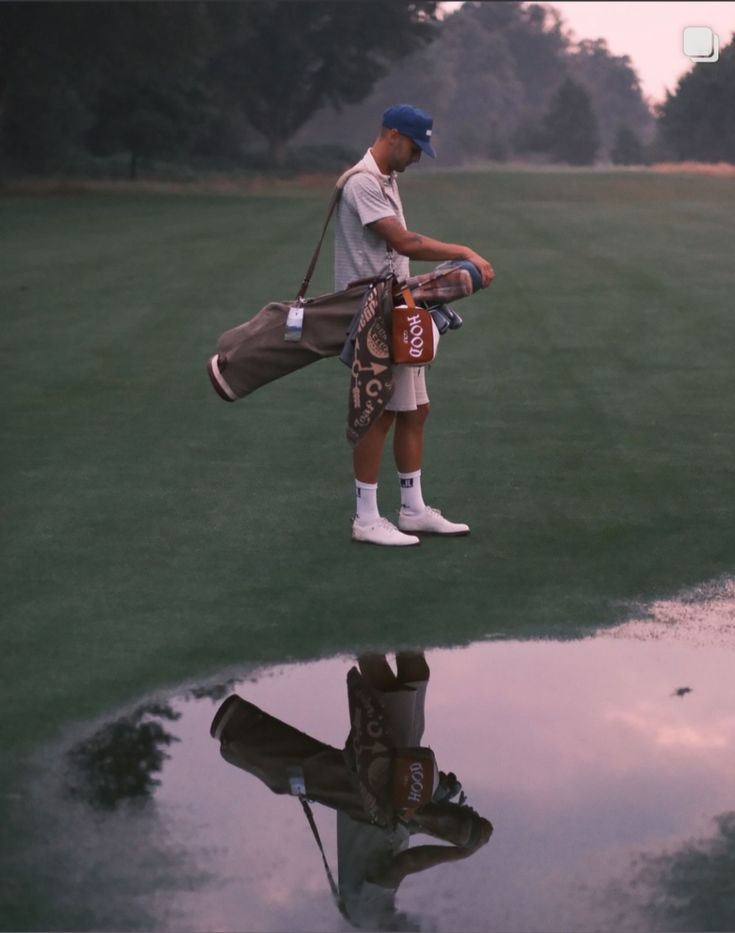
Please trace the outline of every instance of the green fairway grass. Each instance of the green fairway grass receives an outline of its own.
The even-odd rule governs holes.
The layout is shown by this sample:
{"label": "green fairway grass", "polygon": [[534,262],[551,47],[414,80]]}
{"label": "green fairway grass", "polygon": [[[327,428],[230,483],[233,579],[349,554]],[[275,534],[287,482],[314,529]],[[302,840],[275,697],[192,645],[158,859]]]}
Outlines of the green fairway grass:
{"label": "green fairway grass", "polygon": [[[348,371],[336,359],[318,363],[229,406],[212,392],[204,367],[220,332],[252,316],[266,301],[296,294],[327,206],[328,185],[237,194],[101,192],[0,198],[3,421],[3,674],[0,689],[5,761],[10,764],[79,717],[92,716],[158,687],[209,676],[241,661],[267,662],[320,656],[378,644],[452,645],[487,637],[571,637],[622,618],[629,606],[732,571],[735,557],[734,482],[735,344],[734,181],[727,179],[635,173],[425,173],[416,170],[401,182],[410,227],[443,239],[469,243],[493,262],[498,277],[490,289],[460,304],[466,327],[444,339],[429,378],[432,406],[424,474],[427,500],[473,528],[469,538],[434,540],[401,552],[349,543],[353,499],[349,449],[344,438]],[[386,456],[380,495],[384,513],[399,505],[394,468]],[[310,294],[331,290],[331,252],[327,248]]]}

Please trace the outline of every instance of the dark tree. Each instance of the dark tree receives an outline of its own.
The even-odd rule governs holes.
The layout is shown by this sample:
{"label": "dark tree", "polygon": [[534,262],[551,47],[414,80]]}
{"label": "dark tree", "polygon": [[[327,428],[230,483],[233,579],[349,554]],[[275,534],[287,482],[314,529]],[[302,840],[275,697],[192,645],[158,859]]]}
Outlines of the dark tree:
{"label": "dark tree", "polygon": [[315,112],[328,103],[337,108],[343,104],[359,102],[370,92],[376,81],[386,73],[394,61],[433,39],[436,2],[395,3],[391,0],[371,0],[367,2],[301,2],[297,0],[258,0],[249,3],[209,4],[207,8],[218,33],[218,51],[211,69],[224,98],[240,109],[251,125],[266,139],[273,164],[283,164],[287,142]]}
{"label": "dark tree", "polygon": [[89,73],[81,50],[82,14],[78,4],[0,2],[0,154],[13,162],[35,170],[45,169],[76,146],[80,146],[90,118],[83,92],[84,82]]}
{"label": "dark tree", "polygon": [[0,3],[0,145],[4,153],[25,169],[52,169],[67,152],[84,150],[91,141],[98,151],[108,152],[117,147],[129,152],[133,169],[139,156],[170,150],[174,142],[180,142],[195,123],[193,109],[203,96],[200,81],[210,51],[208,21],[202,3],[53,2],[19,3]]}
{"label": "dark tree", "polygon": [[544,119],[544,127],[547,150],[554,161],[577,165],[589,165],[594,163],[600,142],[596,118],[588,95],[584,88],[570,78],[566,78],[552,99],[549,110]]}
{"label": "dark tree", "polygon": [[579,41],[569,58],[569,75],[586,89],[597,117],[602,149],[611,156],[620,125],[626,125],[643,141],[650,142],[653,136],[655,123],[653,115],[643,98],[638,77],[628,56],[618,56],[611,54],[604,39]]}
{"label": "dark tree", "polygon": [[146,3],[111,2],[103,4],[83,4],[95,8],[87,17],[88,28],[96,38],[97,50],[93,57],[96,69],[95,119],[86,140],[92,152],[103,154],[126,152],[129,158],[129,177],[136,179],[140,157],[169,156],[187,147],[209,102],[203,74],[212,48],[212,36],[203,4],[168,2]]}
{"label": "dark tree", "polygon": [[160,86],[131,78],[121,87],[108,86],[100,94],[95,122],[87,136],[88,145],[93,153],[105,155],[125,151],[128,155],[128,175],[131,180],[137,179],[141,157],[171,156],[187,146],[195,134],[197,114],[204,109],[206,100],[202,91],[189,83],[170,83]]}
{"label": "dark tree", "polygon": [[611,157],[614,164],[619,165],[641,165],[644,161],[644,147],[638,135],[626,123],[618,128],[611,152]]}
{"label": "dark tree", "polygon": [[664,143],[678,160],[692,159],[707,162],[727,161],[735,163],[735,41],[730,40],[730,44],[721,49],[718,63],[698,63],[680,80],[673,95],[669,93],[660,110],[659,129]]}
{"label": "dark tree", "polygon": [[389,104],[405,99],[427,109],[434,117],[434,137],[442,165],[459,164],[471,159],[500,159],[523,153],[542,153],[547,151],[543,123],[552,96],[567,75],[585,87],[597,119],[601,145],[609,155],[619,124],[627,123],[647,146],[653,134],[654,119],[642,97],[639,81],[627,56],[612,56],[603,40],[574,42],[554,8],[508,0],[476,2],[468,1],[440,22],[437,41],[418,51],[407,51],[361,104],[344,108],[340,114],[325,106],[297,135],[300,142],[357,140],[372,132],[380,114]]}
{"label": "dark tree", "polygon": [[504,30],[513,56],[518,77],[526,89],[526,104],[529,114],[540,114],[547,106],[550,89],[556,87],[563,78],[566,70],[565,58],[569,50],[569,41],[563,32],[561,17],[555,9],[537,4],[511,4],[492,2],[480,4],[480,15],[486,19],[490,14],[490,8],[495,8],[495,16],[502,15],[504,6],[518,6],[518,10]]}

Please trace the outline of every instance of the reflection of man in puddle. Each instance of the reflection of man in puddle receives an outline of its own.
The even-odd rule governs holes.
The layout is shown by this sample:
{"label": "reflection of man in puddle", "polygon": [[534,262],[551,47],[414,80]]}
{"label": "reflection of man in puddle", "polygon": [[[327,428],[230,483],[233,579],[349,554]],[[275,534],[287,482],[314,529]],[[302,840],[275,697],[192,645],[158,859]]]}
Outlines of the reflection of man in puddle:
{"label": "reflection of man in puddle", "polygon": [[[355,727],[353,723],[345,752],[329,746],[271,716],[234,694],[222,704],[213,721],[210,734],[221,741],[221,753],[225,760],[259,777],[274,793],[289,794],[294,792],[289,776],[302,775],[305,797],[337,810],[339,907],[354,925],[374,929],[411,929],[412,921],[395,909],[396,890],[406,876],[443,863],[467,858],[489,840],[493,826],[465,804],[450,801],[461,789],[453,775],[442,774],[431,800],[411,814],[392,814],[386,825],[375,825],[365,809],[350,749]],[[422,653],[402,652],[397,654],[395,674],[383,655],[363,655],[358,659],[360,683],[366,685],[383,709],[395,748],[419,747],[424,729],[424,708],[429,669]],[[420,833],[431,835],[451,845],[421,845],[410,849],[410,836]]]}

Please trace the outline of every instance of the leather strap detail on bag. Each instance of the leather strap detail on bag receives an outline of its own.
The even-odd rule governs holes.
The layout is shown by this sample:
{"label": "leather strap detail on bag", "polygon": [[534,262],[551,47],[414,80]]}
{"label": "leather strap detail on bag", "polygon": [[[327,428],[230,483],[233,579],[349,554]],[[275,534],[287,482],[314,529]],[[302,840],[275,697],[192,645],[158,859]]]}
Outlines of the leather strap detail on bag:
{"label": "leather strap detail on bag", "polygon": [[410,291],[405,287],[400,293],[404,303],[395,305],[392,312],[391,345],[393,362],[397,364],[424,365],[435,358],[438,342],[438,335],[430,313],[427,309],[417,306]]}

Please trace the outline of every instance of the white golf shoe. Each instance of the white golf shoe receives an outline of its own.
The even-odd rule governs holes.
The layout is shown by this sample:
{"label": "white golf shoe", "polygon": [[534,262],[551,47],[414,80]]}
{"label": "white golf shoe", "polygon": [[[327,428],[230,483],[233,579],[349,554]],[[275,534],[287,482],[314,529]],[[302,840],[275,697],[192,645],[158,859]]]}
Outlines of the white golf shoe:
{"label": "white golf shoe", "polygon": [[401,531],[387,519],[382,516],[370,523],[360,523],[355,519],[352,526],[352,540],[359,542],[387,546],[415,546],[420,544],[420,539],[414,535],[406,534]]}
{"label": "white golf shoe", "polygon": [[416,513],[408,511],[402,507],[399,513],[398,527],[403,532],[418,534],[430,534],[450,536],[460,536],[469,534],[470,530],[468,524],[451,522],[442,516],[441,512],[437,509],[426,506],[424,511]]}

